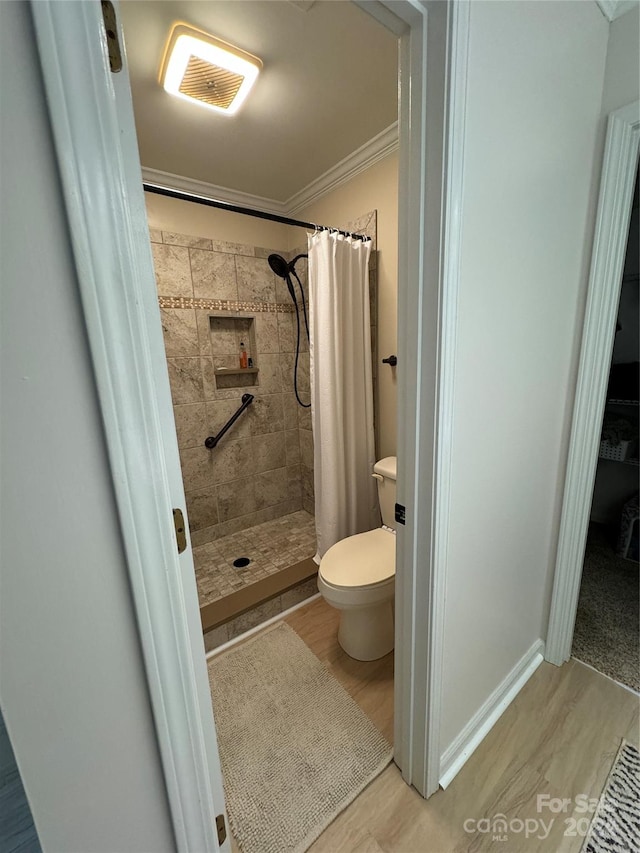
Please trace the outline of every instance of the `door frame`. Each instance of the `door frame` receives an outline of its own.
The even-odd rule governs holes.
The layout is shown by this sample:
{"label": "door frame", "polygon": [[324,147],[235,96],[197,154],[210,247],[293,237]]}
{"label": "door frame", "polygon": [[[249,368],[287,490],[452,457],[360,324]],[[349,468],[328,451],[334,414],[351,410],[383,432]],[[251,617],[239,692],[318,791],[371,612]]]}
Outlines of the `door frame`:
{"label": "door frame", "polygon": [[611,113],[608,122],[581,349],[567,465],[553,590],[545,652],[546,660],[559,666],[570,659],[597,463],[602,420],[605,406],[610,364],[615,338],[615,330],[640,144],[640,100]]}
{"label": "door frame", "polygon": [[[215,832],[215,815],[225,808],[190,547],[178,558],[171,508],[185,506],[143,195],[127,71],[111,74],[99,0],[80,3],[30,0],[101,411],[146,672],[177,850],[229,850],[229,840],[219,847]],[[437,790],[440,771],[439,733],[446,554],[462,184],[462,147],[465,106],[469,0],[443,3],[438,0],[360,0],[359,5],[399,36],[401,96],[400,122],[399,289],[400,340],[398,500],[407,507],[407,523],[398,535],[395,757],[405,780],[426,796]]]}
{"label": "door frame", "polygon": [[31,7],[78,284],[100,408],[144,666],[176,846],[179,851],[231,851],[230,840],[218,844],[215,817],[226,812],[204,651],[191,548],[179,555],[172,508],[185,508],[184,494],[143,193],[127,69],[113,75],[110,70],[105,29],[99,1],[67,2],[32,0]]}

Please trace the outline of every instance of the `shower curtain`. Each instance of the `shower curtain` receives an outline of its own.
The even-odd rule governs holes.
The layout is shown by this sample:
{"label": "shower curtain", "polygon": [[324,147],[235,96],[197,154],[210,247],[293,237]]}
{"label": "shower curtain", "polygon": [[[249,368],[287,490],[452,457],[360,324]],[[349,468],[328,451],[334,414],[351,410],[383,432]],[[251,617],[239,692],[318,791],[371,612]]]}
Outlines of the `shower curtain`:
{"label": "shower curtain", "polygon": [[317,546],[316,563],[332,545],[345,537],[380,526],[376,485],[372,475],[375,458],[368,261],[372,243],[326,231],[309,235],[308,252],[311,392],[314,447],[314,475]]}

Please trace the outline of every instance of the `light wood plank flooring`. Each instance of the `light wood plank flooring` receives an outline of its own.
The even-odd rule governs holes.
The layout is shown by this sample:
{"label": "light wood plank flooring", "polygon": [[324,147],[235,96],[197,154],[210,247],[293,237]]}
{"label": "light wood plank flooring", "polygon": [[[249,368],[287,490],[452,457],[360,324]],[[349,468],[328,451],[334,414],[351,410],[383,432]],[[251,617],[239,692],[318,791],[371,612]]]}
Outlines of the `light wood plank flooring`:
{"label": "light wood plank flooring", "polygon": [[337,639],[339,612],[327,605],[324,599],[318,599],[309,606],[293,612],[285,620],[298,634],[319,659],[325,664],[330,672],[343,686],[389,741],[393,743],[393,652],[378,661],[361,662],[349,657],[339,646]]}
{"label": "light wood plank flooring", "polygon": [[[564,835],[571,827],[564,821],[585,816],[569,807],[565,813],[537,812],[537,795],[573,799],[580,793],[596,799],[601,793],[622,737],[639,744],[638,697],[574,660],[559,669],[544,662],[446,791],[439,791],[427,801],[402,781],[399,770],[391,764],[334,822],[311,847],[312,853],[455,853],[494,850],[504,853],[580,851],[583,841],[582,835]],[[393,727],[393,654],[372,663],[357,663],[344,654],[337,643],[338,613],[321,599],[285,618],[390,741]],[[508,820],[544,820],[527,839],[524,831],[510,832],[506,840],[494,840],[491,833],[465,831],[464,822],[494,817],[501,813]]]}

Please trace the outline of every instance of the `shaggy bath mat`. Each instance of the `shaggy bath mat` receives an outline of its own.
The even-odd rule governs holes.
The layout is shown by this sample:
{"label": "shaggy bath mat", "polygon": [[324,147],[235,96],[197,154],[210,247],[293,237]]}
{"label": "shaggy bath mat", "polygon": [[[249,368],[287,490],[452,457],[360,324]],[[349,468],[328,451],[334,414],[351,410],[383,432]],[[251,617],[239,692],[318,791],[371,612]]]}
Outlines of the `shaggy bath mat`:
{"label": "shaggy bath mat", "polygon": [[623,741],[609,776],[581,852],[584,853],[638,853],[640,849],[640,755],[637,749],[626,741]]}
{"label": "shaggy bath mat", "polygon": [[244,853],[303,853],[336,816],[391,762],[392,747],[353,700],[291,628],[282,622],[252,639],[210,660],[208,668],[229,819],[234,835]]}

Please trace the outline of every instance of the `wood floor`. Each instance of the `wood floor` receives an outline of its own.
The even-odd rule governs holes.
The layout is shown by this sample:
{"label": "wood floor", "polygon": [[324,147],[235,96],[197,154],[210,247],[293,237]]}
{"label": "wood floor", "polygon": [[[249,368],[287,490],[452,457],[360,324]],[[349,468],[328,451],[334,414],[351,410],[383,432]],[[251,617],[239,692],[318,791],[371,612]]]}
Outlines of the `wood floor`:
{"label": "wood floor", "polygon": [[309,606],[293,612],[284,620],[303,640],[347,691],[388,740],[393,743],[393,676],[394,654],[390,653],[377,661],[361,662],[349,657],[339,646],[337,639],[339,612],[327,605],[324,599],[318,599]]}
{"label": "wood floor", "polygon": [[[623,736],[637,746],[639,742],[638,697],[574,660],[559,669],[544,662],[448,788],[437,792],[427,801],[404,783],[396,766],[389,766],[333,823],[311,847],[312,853],[451,853],[492,850],[504,853],[579,851],[584,840],[580,831],[588,825],[591,815],[578,810],[574,801],[578,794],[597,799],[601,792]],[[361,663],[348,658],[336,643],[338,613],[320,599],[284,619],[300,635],[390,741],[393,733],[393,654],[372,663]],[[513,828],[498,838],[477,821],[502,815]],[[539,794],[571,801],[564,812],[537,808]],[[572,818],[580,822],[572,835]]]}

